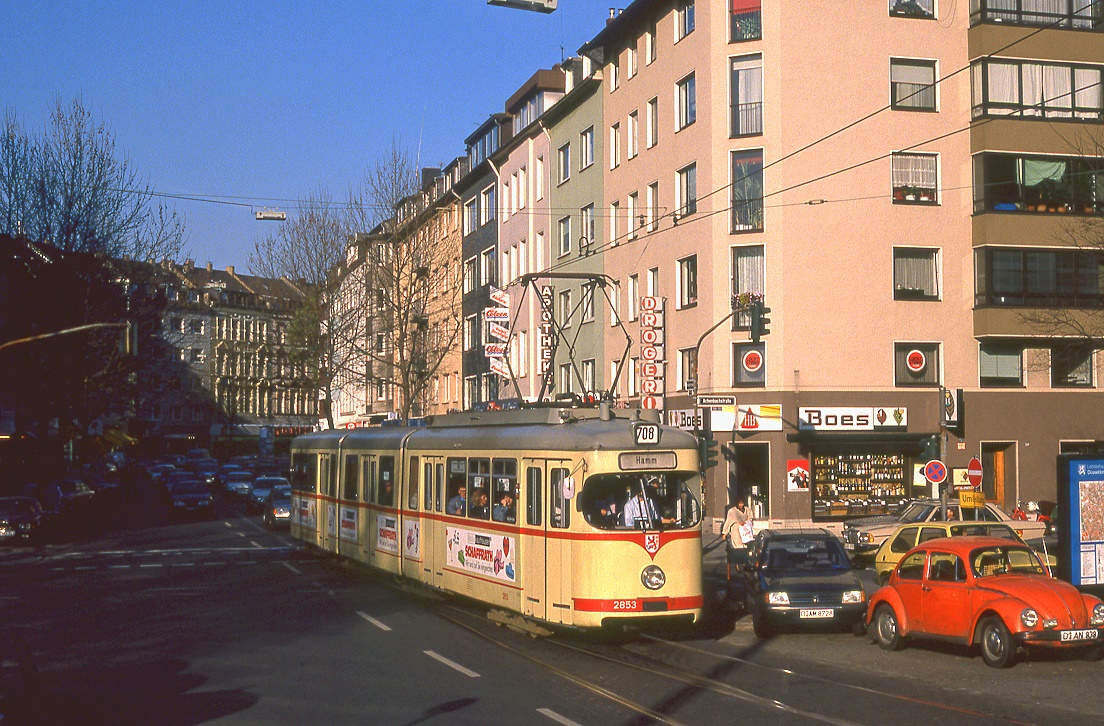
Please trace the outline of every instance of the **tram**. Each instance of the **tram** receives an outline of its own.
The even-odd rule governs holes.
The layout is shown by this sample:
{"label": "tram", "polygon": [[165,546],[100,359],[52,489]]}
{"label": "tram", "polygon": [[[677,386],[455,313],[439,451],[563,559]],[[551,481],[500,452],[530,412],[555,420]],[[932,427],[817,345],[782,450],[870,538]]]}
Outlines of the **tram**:
{"label": "tram", "polygon": [[598,408],[540,408],[438,416],[423,427],[390,427],[324,431],[298,436],[292,443],[292,498],[291,535],[310,546],[443,591],[477,600],[534,622],[579,628],[630,627],[694,623],[702,616],[701,482],[695,436],[661,425],[655,411],[613,409],[604,404]]}

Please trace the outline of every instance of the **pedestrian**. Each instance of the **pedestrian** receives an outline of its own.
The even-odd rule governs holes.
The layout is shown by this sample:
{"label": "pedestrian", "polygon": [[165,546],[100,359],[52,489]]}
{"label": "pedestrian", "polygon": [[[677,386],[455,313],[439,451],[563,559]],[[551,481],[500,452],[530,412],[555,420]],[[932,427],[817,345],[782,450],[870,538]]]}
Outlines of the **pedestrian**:
{"label": "pedestrian", "polygon": [[754,539],[754,522],[744,500],[739,498],[734,506],[728,510],[722,529],[722,533],[726,539],[727,563],[727,578],[731,583],[731,575],[732,565],[742,566],[747,560],[747,548]]}

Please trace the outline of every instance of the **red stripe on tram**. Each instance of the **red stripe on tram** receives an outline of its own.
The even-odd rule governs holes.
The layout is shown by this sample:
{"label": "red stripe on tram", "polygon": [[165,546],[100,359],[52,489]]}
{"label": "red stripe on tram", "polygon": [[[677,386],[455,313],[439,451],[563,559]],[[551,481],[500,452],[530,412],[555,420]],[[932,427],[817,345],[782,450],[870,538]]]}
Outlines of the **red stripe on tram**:
{"label": "red stripe on tram", "polygon": [[[651,612],[659,613],[702,608],[704,600],[702,595],[667,598],[639,598],[605,599],[573,598],[574,610],[584,612],[630,612],[634,613]],[[663,609],[645,609],[645,603],[649,604],[662,603],[667,606]]]}

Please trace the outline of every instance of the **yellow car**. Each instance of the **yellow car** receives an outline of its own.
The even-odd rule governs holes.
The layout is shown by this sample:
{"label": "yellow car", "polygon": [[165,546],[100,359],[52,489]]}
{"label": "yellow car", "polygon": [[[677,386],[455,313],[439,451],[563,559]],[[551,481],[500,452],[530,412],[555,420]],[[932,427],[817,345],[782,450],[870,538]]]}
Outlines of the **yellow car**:
{"label": "yellow car", "polygon": [[[1012,540],[1021,544],[1026,544],[1010,525],[1004,523],[960,521],[943,521],[939,522],[926,522],[901,525],[889,536],[883,542],[876,552],[874,558],[875,567],[880,583],[885,584],[900,559],[912,548],[929,540],[942,537],[971,536],[986,536]],[[1040,551],[1040,556],[1052,571],[1056,565],[1055,557]]]}

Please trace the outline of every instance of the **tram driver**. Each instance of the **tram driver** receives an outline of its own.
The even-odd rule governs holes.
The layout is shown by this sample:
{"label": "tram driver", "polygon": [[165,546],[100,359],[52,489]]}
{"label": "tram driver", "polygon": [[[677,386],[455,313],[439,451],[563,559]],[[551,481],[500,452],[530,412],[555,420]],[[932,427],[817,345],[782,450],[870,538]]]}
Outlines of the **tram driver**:
{"label": "tram driver", "polygon": [[622,522],[624,526],[649,529],[654,527],[659,520],[659,516],[653,499],[646,492],[642,481],[634,493],[631,489],[628,491],[629,497],[622,509]]}

